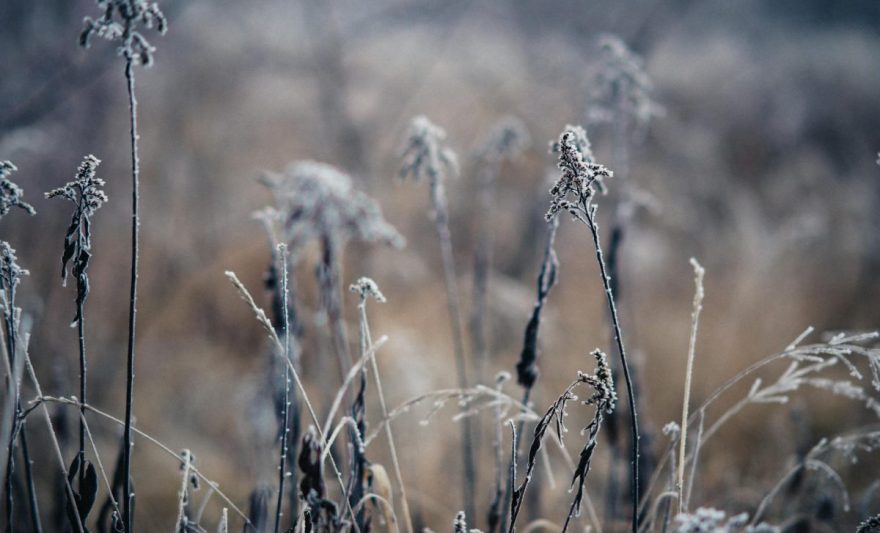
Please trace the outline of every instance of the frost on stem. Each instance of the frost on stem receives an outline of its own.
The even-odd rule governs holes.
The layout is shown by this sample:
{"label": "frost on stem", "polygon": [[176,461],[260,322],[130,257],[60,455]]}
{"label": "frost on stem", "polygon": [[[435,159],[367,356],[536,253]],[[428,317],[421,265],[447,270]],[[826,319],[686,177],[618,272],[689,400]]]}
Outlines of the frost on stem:
{"label": "frost on stem", "polygon": [[593,124],[609,123],[619,119],[639,131],[643,131],[653,117],[662,116],[663,108],[652,98],[655,90],[652,81],[646,72],[642,58],[630,50],[620,38],[613,35],[607,34],[600,37],[599,42],[601,57],[601,65],[597,75],[592,84],[593,88],[587,113],[588,120]]}
{"label": "frost on stem", "polygon": [[561,176],[550,190],[551,200],[550,209],[544,217],[549,221],[561,211],[568,211],[574,218],[581,219],[589,215],[586,211],[595,192],[594,187],[605,193],[604,180],[613,176],[612,171],[600,164],[594,162],[585,130],[581,127],[568,125],[557,142],[551,145],[551,152],[558,154],[558,167],[561,171]]}
{"label": "frost on stem", "polygon": [[279,238],[288,244],[292,258],[296,258],[303,247],[310,241],[319,240],[341,245],[350,240],[366,242],[379,242],[395,247],[402,247],[405,241],[395,228],[385,220],[378,204],[366,194],[353,188],[352,179],[331,165],[310,161],[292,163],[282,175],[267,175],[262,178],[262,182],[269,187],[275,196],[276,207],[259,211],[253,216],[262,221],[273,238]]}
{"label": "frost on stem", "polygon": [[477,155],[486,162],[496,162],[506,158],[516,158],[530,145],[530,136],[524,124],[518,117],[508,116],[501,118],[490,130],[485,140],[477,151]]}
{"label": "frost on stem", "polygon": [[[89,290],[87,270],[91,257],[91,216],[109,199],[102,189],[106,182],[95,175],[100,162],[94,155],[87,155],[83,160],[74,179],[63,186],[44,193],[47,199],[58,197],[69,200],[75,206],[71,221],[65,236],[62,260],[62,279],[65,286],[69,272],[68,264],[73,261],[73,273],[78,283],[77,303],[79,307],[86,300]],[[81,318],[78,312],[72,323],[76,324]]]}
{"label": "frost on stem", "polygon": [[386,299],[379,289],[375,281],[368,277],[361,277],[354,283],[350,285],[349,290],[359,295],[361,299],[361,302],[365,302],[369,296],[371,297],[380,303],[385,303]]}
{"label": "frost on stem", "polygon": [[27,214],[33,215],[36,213],[33,207],[23,200],[23,190],[8,178],[13,173],[17,171],[17,167],[10,161],[0,161],[0,218],[6,215],[14,207],[18,207],[24,210]]}
{"label": "frost on stem", "polygon": [[450,148],[440,146],[447,136],[445,130],[431,122],[425,115],[419,115],[413,119],[405,138],[404,147],[401,151],[403,162],[399,175],[401,179],[410,179],[417,181],[427,178],[432,183],[450,175],[457,175],[459,171],[457,157]]}
{"label": "frost on stem", "polygon": [[155,49],[137,29],[140,25],[148,29],[154,29],[163,35],[167,30],[167,21],[157,3],[144,0],[97,0],[97,5],[103,12],[101,16],[95,19],[88,17],[84,17],[84,27],[80,35],[79,44],[85,48],[90,47],[92,37],[96,36],[118,44],[118,54],[124,57],[127,62],[148,66],[152,64]]}

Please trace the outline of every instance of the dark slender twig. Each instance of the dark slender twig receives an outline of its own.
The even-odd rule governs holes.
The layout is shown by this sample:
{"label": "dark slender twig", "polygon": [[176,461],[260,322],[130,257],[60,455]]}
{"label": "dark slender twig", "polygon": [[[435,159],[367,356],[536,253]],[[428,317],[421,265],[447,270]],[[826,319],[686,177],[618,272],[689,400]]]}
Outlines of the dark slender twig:
{"label": "dark slender twig", "polygon": [[610,278],[607,273],[595,217],[596,211],[595,205],[589,206],[585,204],[586,220],[592,236],[603,285],[614,331],[614,338],[620,359],[626,385],[630,415],[631,437],[631,471],[632,529],[633,533],[637,533],[638,528],[639,490],[639,459],[640,455],[638,420],[634,391],[625,349]]}
{"label": "dark slender twig", "polygon": [[616,348],[619,355],[627,388],[631,428],[631,497],[633,505],[632,532],[637,533],[639,514],[639,438],[638,421],[634,390],[628,364],[610,277],[606,265],[601,245],[596,217],[597,206],[593,201],[597,187],[600,192],[605,192],[604,179],[614,176],[611,171],[593,160],[589,141],[583,128],[568,125],[557,142],[553,144],[552,151],[559,154],[558,168],[563,172],[551,191],[551,206],[546,216],[549,221],[561,211],[566,211],[577,220],[588,226],[593,240],[596,258],[612,324]]}
{"label": "dark slender twig", "polygon": [[[282,420],[279,473],[279,484],[275,514],[275,533],[280,532],[285,480],[286,476],[286,462],[288,451],[288,437],[290,418],[290,397],[291,385],[290,366],[284,363],[284,395],[281,416]],[[288,310],[288,254],[286,245],[280,244],[278,249],[282,266],[282,276],[281,285],[282,295],[284,347],[284,355],[285,361],[290,361],[290,322]]]}
{"label": "dark slender twig", "polygon": [[[103,11],[97,20],[87,16],[79,41],[81,46],[88,47],[94,35],[117,43],[120,55],[125,59],[125,75],[129,106],[132,182],[131,266],[127,358],[125,421],[123,440],[123,526],[126,533],[133,533],[133,492],[131,482],[132,426],[137,304],[137,293],[139,246],[139,181],[140,167],[138,151],[137,112],[134,67],[138,65],[151,66],[153,59],[154,48],[139,30],[140,27],[155,28],[161,35],[167,31],[167,22],[164,15],[155,2],[151,3],[141,0],[98,0],[98,5]],[[114,20],[118,16],[121,22]]]}
{"label": "dark slender twig", "polygon": [[133,519],[132,513],[133,497],[131,486],[132,423],[136,327],[139,244],[139,171],[140,173],[137,140],[137,101],[135,95],[135,81],[132,61],[126,62],[125,75],[127,82],[131,126],[130,131],[132,166],[132,206],[130,296],[129,306],[125,413],[125,422],[123,442],[123,524],[127,533],[132,533]]}

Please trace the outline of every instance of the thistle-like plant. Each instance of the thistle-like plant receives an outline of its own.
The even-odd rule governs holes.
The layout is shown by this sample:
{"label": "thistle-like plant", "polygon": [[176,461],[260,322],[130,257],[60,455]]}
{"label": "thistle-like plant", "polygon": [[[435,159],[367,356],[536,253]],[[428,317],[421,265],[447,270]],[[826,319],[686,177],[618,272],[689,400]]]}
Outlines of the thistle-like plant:
{"label": "thistle-like plant", "polygon": [[614,339],[626,383],[630,414],[631,436],[631,465],[632,531],[636,533],[638,525],[639,491],[639,435],[636,403],[610,276],[607,269],[600,241],[597,219],[597,205],[594,200],[597,190],[604,190],[604,179],[612,177],[613,173],[602,165],[595,162],[589,149],[589,142],[582,127],[567,126],[556,143],[551,148],[558,156],[558,165],[561,175],[550,191],[551,201],[546,218],[550,220],[562,211],[569,213],[574,219],[587,225],[590,231],[611,321]]}
{"label": "thistle-like plant", "polygon": [[154,49],[138,28],[154,29],[163,35],[167,30],[167,20],[156,3],[143,0],[95,0],[102,13],[99,18],[84,17],[84,28],[79,37],[80,46],[89,48],[93,35],[117,44],[119,53],[125,60],[124,74],[126,79],[129,104],[130,132],[130,146],[132,166],[132,201],[131,256],[126,389],[125,425],[123,439],[123,526],[126,533],[133,533],[133,493],[131,485],[132,421],[136,330],[140,216],[139,212],[140,166],[138,150],[137,109],[134,67],[138,65],[148,66],[152,65]]}
{"label": "thistle-like plant", "polygon": [[[448,211],[445,187],[446,178],[458,174],[457,157],[453,151],[442,144],[446,137],[445,131],[424,116],[417,116],[412,120],[401,150],[402,160],[399,176],[402,180],[410,179],[416,182],[427,180],[429,185],[431,212],[440,244],[449,317],[454,345],[455,360],[459,389],[468,388],[468,374],[463,335],[461,315],[451,236],[448,221]],[[462,421],[463,494],[465,515],[475,516],[474,499],[474,489],[476,482],[476,467],[474,459],[472,422],[467,418]]]}
{"label": "thistle-like plant", "polygon": [[76,497],[77,501],[68,504],[78,506],[78,513],[67,512],[72,517],[77,516],[81,521],[79,525],[85,528],[85,522],[92,505],[85,505],[89,501],[94,504],[94,495],[85,498],[86,493],[92,493],[97,487],[97,476],[94,466],[86,459],[85,452],[86,433],[85,422],[87,395],[87,365],[84,318],[84,305],[89,292],[89,282],[88,269],[92,255],[91,244],[91,218],[108,199],[102,188],[106,183],[95,175],[100,162],[94,155],[87,155],[83,160],[78,169],[74,180],[45,194],[47,199],[57,197],[66,199],[74,204],[74,211],[65,237],[61,263],[62,284],[66,284],[71,267],[77,283],[76,312],[72,325],[77,327],[78,337],[80,376],[80,403],[79,444],[78,452],[68,471],[78,479]]}

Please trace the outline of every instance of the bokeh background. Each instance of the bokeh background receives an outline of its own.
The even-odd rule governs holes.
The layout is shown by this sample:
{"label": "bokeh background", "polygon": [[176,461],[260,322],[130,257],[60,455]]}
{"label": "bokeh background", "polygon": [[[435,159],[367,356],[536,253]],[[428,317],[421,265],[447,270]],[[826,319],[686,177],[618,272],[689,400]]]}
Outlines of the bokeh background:
{"label": "bokeh background", "polygon": [[[645,446],[658,452],[666,442],[658,428],[680,414],[693,285],[690,256],[707,267],[705,308],[697,348],[695,403],[749,363],[781,349],[811,324],[818,332],[880,325],[880,170],[876,163],[880,140],[880,4],[872,0],[617,1],[471,1],[167,0],[161,4],[171,23],[167,36],[154,36],[156,66],[137,70],[142,162],[142,258],[136,396],[137,425],[175,450],[191,448],[201,469],[244,507],[253,487],[273,481],[275,419],[268,393],[265,336],[222,273],[233,269],[266,306],[261,285],[270,250],[251,213],[272,200],[255,178],[302,158],[328,162],[350,173],[409,242],[404,250],[349,246],[342,282],[367,274],[377,280],[389,303],[371,307],[373,333],[390,337],[379,358],[390,404],[455,383],[439,251],[430,220],[426,187],[395,181],[402,136],[412,115],[425,114],[445,130],[462,163],[461,176],[447,185],[462,302],[468,311],[477,231],[486,218],[476,197],[479,163],[473,154],[493,124],[507,114],[523,119],[533,142],[519,158],[502,166],[490,216],[495,235],[489,297],[490,372],[513,371],[533,297],[553,160],[546,148],[566,124],[584,124],[599,63],[598,36],[614,33],[642,57],[663,111],[629,147],[628,179],[648,201],[630,219],[620,259],[620,301],[627,341],[643,377],[644,421],[654,437]],[[111,201],[95,216],[92,291],[86,307],[92,402],[114,414],[122,414],[128,289],[129,187],[128,119],[122,61],[103,40],[86,51],[76,46],[83,16],[98,14],[92,1],[39,2],[12,0],[0,4],[0,156],[20,167],[15,177],[39,215],[5,217],[2,232],[30,272],[18,301],[33,318],[32,356],[47,392],[68,396],[77,390],[73,290],[62,288],[58,271],[69,205],[42,200],[42,193],[71,179],[83,154],[97,155]],[[795,433],[789,407],[752,407],[704,450],[694,503],[748,511],[789,467],[798,444],[877,422],[859,405],[811,392],[798,395],[796,409],[810,413]],[[610,349],[602,296],[587,231],[565,219],[559,232],[560,282],[550,298],[542,336],[541,376],[533,400],[541,412],[579,370],[592,370],[585,355],[596,346]],[[460,506],[457,432],[452,405],[422,426],[418,410],[396,422],[395,431],[417,525],[444,530]],[[139,521],[147,532],[172,527],[179,477],[176,461],[140,439],[134,452]],[[312,397],[325,410],[338,385],[338,372],[320,317],[311,261],[297,271],[304,325],[303,373]],[[564,518],[567,478],[560,463],[556,488],[544,488],[530,515]],[[491,497],[490,416],[481,416],[480,509]],[[588,127],[598,160],[612,166],[614,137],[611,127]],[[120,428],[94,421],[107,464],[114,458]],[[608,461],[600,441],[600,458],[588,490],[601,502]],[[856,522],[863,510],[878,511],[869,492],[866,506],[833,513],[832,527]],[[858,496],[872,477],[844,469]],[[37,463],[46,494],[51,493],[51,460]],[[389,465],[384,443],[368,451],[371,460]],[[213,524],[221,507],[215,498],[207,508],[205,524]],[[354,321],[356,299],[345,294],[346,313]],[[606,230],[612,211],[599,211]]]}

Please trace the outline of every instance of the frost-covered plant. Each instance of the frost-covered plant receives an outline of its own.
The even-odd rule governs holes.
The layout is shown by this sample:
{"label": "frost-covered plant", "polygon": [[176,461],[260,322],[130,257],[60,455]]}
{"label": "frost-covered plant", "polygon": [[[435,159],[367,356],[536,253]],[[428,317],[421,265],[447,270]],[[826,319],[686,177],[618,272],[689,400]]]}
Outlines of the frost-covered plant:
{"label": "frost-covered plant", "polygon": [[[30,273],[19,265],[15,250],[5,241],[0,240],[0,298],[2,302],[4,322],[4,342],[10,370],[21,364],[16,361],[18,351],[17,324],[20,311],[15,308],[16,290],[23,277]],[[19,437],[25,459],[25,472],[30,495],[31,512],[34,528],[38,527],[39,521],[34,489],[34,483],[29,462],[27,460],[29,453],[26,437],[23,427],[20,387],[15,383],[10,385],[13,395],[12,401],[8,407],[11,412],[12,425],[8,437],[5,478],[6,512],[7,528],[11,531],[15,522],[14,515],[15,442]]]}
{"label": "frost-covered plant", "polygon": [[144,0],[97,0],[98,7],[104,12],[96,19],[89,17],[84,17],[84,28],[80,36],[80,45],[86,48],[90,46],[92,37],[96,36],[118,44],[118,53],[125,58],[128,63],[150,66],[153,61],[154,48],[137,28],[141,26],[148,29],[156,29],[161,35],[167,31],[167,21],[157,3]]}
{"label": "frost-covered plant", "polygon": [[33,215],[36,213],[33,207],[28,203],[23,200],[23,190],[8,178],[13,172],[17,171],[17,167],[10,161],[0,161],[0,218],[6,215],[14,207],[18,207],[24,210],[27,214]]}
{"label": "frost-covered plant", "polygon": [[[378,366],[374,353],[369,359],[373,373],[378,398],[384,423],[384,431],[388,444],[396,481],[400,492],[400,500],[405,532],[412,533],[413,529],[408,500],[395,442],[391,429],[388,408],[384,394]],[[362,357],[373,349],[373,344],[366,311],[367,301],[371,298],[380,303],[385,303],[386,299],[373,279],[366,277],[361,277],[348,288],[360,296],[358,307],[360,322],[361,353]]]}
{"label": "frost-covered plant", "polygon": [[[457,157],[451,149],[443,145],[446,135],[444,130],[430,121],[427,117],[420,115],[413,119],[406,134],[401,152],[402,162],[399,174],[400,179],[418,182],[427,180],[429,185],[431,212],[441,249],[448,311],[454,348],[456,370],[459,388],[464,389],[468,387],[468,371],[462,329],[462,323],[451,235],[448,222],[448,209],[444,182],[458,173]],[[464,512],[469,516],[475,516],[474,498],[476,479],[476,466],[474,458],[472,422],[466,418],[462,425],[463,486]]]}
{"label": "frost-covered plant", "polygon": [[631,128],[641,132],[655,116],[662,115],[662,108],[654,99],[654,84],[645,70],[643,59],[629,49],[623,41],[615,35],[605,34],[599,40],[601,59],[600,67],[592,85],[587,114],[590,123],[617,123],[625,128]]}
{"label": "frost-covered plant", "polygon": [[327,242],[339,250],[347,241],[378,242],[397,247],[403,246],[404,239],[384,218],[378,204],[366,194],[353,188],[352,178],[331,165],[310,161],[302,161],[290,165],[282,175],[266,175],[262,180],[274,194],[276,205],[275,210],[264,210],[258,213],[261,219],[268,221],[268,225],[276,235],[288,245],[293,259],[297,260],[303,247],[312,241]]}
{"label": "frost-covered plant", "polygon": [[561,175],[550,191],[551,198],[550,207],[545,217],[550,221],[562,211],[569,213],[575,220],[584,223],[590,230],[611,321],[613,334],[626,385],[630,414],[631,436],[631,466],[632,528],[634,533],[637,529],[639,501],[639,432],[635,396],[611,282],[600,241],[597,219],[597,205],[594,201],[597,190],[604,186],[604,179],[612,177],[613,173],[604,166],[595,162],[589,148],[589,142],[582,127],[567,126],[556,143],[551,145],[551,150],[558,155],[558,165]]}
{"label": "frost-covered plant", "polygon": [[138,150],[137,101],[135,94],[135,82],[134,65],[148,66],[152,65],[154,48],[140,32],[139,28],[155,29],[163,35],[167,30],[167,20],[156,3],[145,0],[95,0],[102,13],[99,18],[84,17],[84,28],[79,37],[79,43],[82,47],[89,48],[92,36],[96,36],[118,44],[118,51],[125,61],[125,75],[129,105],[132,185],[131,259],[127,359],[125,425],[123,439],[123,507],[122,526],[127,533],[133,533],[133,491],[131,485],[131,455],[133,446],[132,432],[134,371],[135,357],[140,217],[139,213],[140,167]]}
{"label": "frost-covered plant", "polygon": [[[75,179],[61,187],[45,193],[47,199],[58,197],[71,201],[75,206],[71,221],[65,236],[62,258],[62,282],[66,285],[70,262],[78,284],[77,312],[72,324],[77,324],[81,320],[82,306],[89,292],[89,284],[87,270],[91,257],[91,217],[108,199],[103,189],[105,183],[103,179],[96,177],[96,171],[101,161],[92,155],[87,155],[79,166]],[[80,398],[84,403],[86,398]]]}
{"label": "frost-covered plant", "polygon": [[404,246],[404,238],[384,218],[378,204],[366,194],[354,189],[351,177],[330,165],[309,161],[292,163],[282,175],[269,174],[261,179],[273,193],[277,207],[271,210],[264,210],[258,213],[271,235],[287,244],[293,262],[301,258],[303,248],[311,242],[318,242],[323,250],[318,273],[323,308],[333,326],[334,346],[340,363],[343,379],[350,369],[351,363],[342,316],[340,296],[340,256],[346,243],[353,240],[372,243],[377,242],[396,247]]}
{"label": "frost-covered plant", "polygon": [[[78,477],[78,491],[75,495],[81,498],[86,480],[96,476],[94,466],[85,458],[85,444],[86,438],[85,417],[87,397],[87,363],[85,341],[84,312],[84,304],[89,292],[89,279],[87,270],[92,256],[91,249],[91,217],[108,199],[102,188],[106,183],[95,175],[100,162],[93,154],[84,157],[73,180],[61,187],[45,193],[46,199],[58,197],[66,199],[74,204],[74,211],[65,237],[61,263],[62,284],[66,285],[70,262],[77,282],[76,313],[72,325],[76,325],[79,339],[80,395],[79,451],[69,469]],[[89,509],[80,508],[78,514],[84,525]]]}
{"label": "frost-covered plant", "polygon": [[587,437],[574,470],[571,485],[575,492],[575,496],[572,502],[562,530],[567,531],[572,517],[580,510],[580,506],[585,494],[584,487],[597,441],[598,434],[605,416],[613,412],[618,400],[606,354],[596,348],[591,354],[596,362],[595,374],[588,374],[578,371],[577,379],[565,389],[541,419],[537,423],[528,456],[526,471],[523,481],[513,492],[511,504],[511,519],[508,531],[514,533],[516,521],[537,460],[537,455],[542,446],[545,435],[551,423],[555,422],[556,437],[561,441],[566,430],[565,423],[566,409],[569,402],[577,399],[573,392],[577,386],[584,385],[592,389],[592,395],[583,401],[583,405],[591,405],[595,407],[594,417],[582,431]]}

